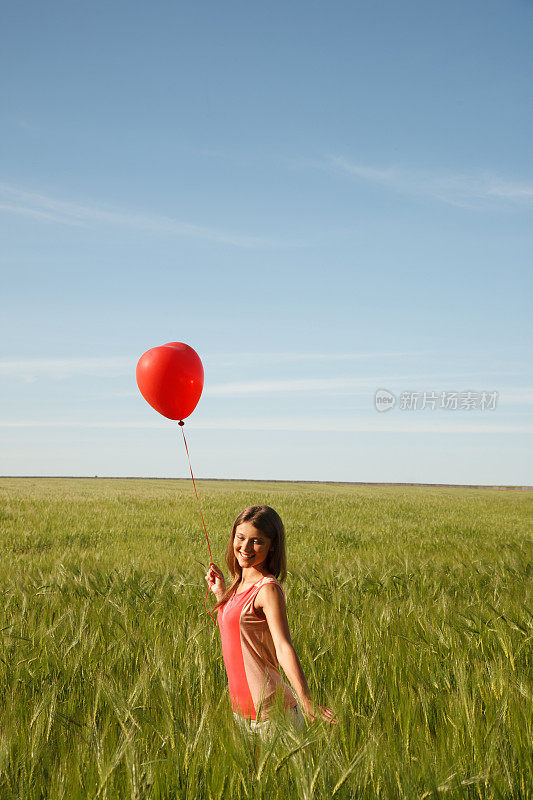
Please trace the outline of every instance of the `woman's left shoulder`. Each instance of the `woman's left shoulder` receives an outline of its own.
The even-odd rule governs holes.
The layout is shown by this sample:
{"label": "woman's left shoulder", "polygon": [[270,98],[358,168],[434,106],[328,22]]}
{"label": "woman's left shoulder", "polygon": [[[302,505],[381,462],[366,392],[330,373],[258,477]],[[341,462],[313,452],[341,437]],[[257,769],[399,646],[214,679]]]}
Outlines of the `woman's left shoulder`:
{"label": "woman's left shoulder", "polygon": [[257,593],[256,596],[254,605],[260,608],[263,608],[265,604],[276,603],[281,602],[284,606],[285,602],[285,597],[281,583],[272,575],[268,575],[262,580]]}

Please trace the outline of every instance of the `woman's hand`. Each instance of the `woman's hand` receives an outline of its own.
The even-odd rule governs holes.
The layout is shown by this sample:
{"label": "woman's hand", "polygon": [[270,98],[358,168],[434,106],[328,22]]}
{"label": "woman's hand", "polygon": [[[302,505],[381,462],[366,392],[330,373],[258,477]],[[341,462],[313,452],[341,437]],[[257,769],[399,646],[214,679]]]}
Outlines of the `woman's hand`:
{"label": "woman's hand", "polygon": [[315,720],[319,714],[323,719],[331,724],[337,724],[337,721],[332,710],[326,707],[319,705],[315,706],[311,701],[301,704],[304,712],[310,721],[315,721]]}
{"label": "woman's hand", "polygon": [[205,577],[209,587],[215,595],[218,601],[223,595],[226,589],[224,576],[220,569],[214,564],[210,563],[208,572]]}

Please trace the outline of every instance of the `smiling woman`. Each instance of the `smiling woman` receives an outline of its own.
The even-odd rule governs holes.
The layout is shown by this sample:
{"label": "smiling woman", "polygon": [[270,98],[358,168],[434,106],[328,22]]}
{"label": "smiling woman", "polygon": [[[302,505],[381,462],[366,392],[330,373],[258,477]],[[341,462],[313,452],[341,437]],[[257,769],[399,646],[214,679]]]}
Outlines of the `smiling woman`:
{"label": "smiling woman", "polygon": [[270,714],[276,697],[281,695],[284,706],[293,721],[301,727],[303,716],[294,693],[281,677],[278,666],[282,666],[307,717],[313,721],[318,713],[326,720],[336,723],[332,710],[321,706],[314,707],[300,662],[291,641],[283,591],[280,584],[286,575],[285,533],[283,523],[276,511],[268,506],[250,506],[239,514],[233,525],[226,553],[226,562],[233,579],[227,590],[223,573],[212,563],[205,579],[217,598],[218,620],[233,712],[238,721],[248,720],[251,728],[268,728]]}

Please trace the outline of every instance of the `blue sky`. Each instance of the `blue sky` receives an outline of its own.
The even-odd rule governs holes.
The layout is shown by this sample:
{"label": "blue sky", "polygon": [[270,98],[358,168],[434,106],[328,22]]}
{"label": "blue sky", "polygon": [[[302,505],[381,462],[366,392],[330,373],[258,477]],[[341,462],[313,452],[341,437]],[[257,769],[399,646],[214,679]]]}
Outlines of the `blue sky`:
{"label": "blue sky", "polygon": [[[195,472],[205,477],[511,484],[532,484],[531,256],[533,241],[532,2],[497,1],[251,2],[24,1],[4,7],[0,52],[3,94],[0,199],[2,294],[0,373],[0,475],[148,475],[186,477],[187,463],[176,429],[147,405],[135,385],[135,364],[144,350],[167,341],[184,341],[197,350],[205,367],[205,393],[186,426]],[[498,392],[496,408],[401,408],[401,393],[455,392]],[[380,414],[373,404],[378,388],[394,393],[397,406]]]}

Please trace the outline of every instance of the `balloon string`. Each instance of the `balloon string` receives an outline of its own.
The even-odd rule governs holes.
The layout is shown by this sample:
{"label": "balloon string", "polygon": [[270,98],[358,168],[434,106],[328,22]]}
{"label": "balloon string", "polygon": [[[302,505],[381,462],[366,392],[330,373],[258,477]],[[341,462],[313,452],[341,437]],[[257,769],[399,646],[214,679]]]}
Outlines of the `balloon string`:
{"label": "balloon string", "polygon": [[[181,419],[178,423],[181,429],[187,455],[191,477],[203,525],[209,551],[210,559],[210,567],[212,564],[212,553],[206,526],[196,487],[188,448],[184,431],[184,423]],[[212,619],[215,625],[217,624],[216,619],[209,610],[207,606],[207,599],[210,589],[208,586],[204,602],[206,610],[209,615]]]}

